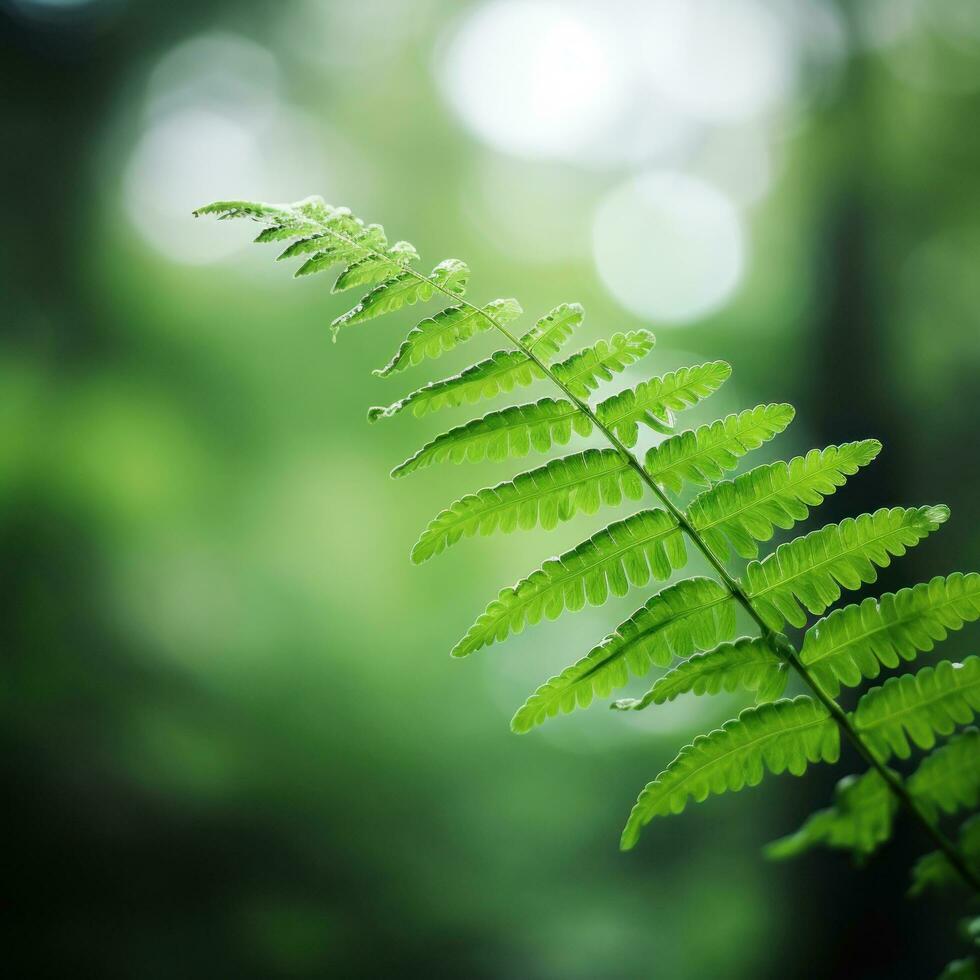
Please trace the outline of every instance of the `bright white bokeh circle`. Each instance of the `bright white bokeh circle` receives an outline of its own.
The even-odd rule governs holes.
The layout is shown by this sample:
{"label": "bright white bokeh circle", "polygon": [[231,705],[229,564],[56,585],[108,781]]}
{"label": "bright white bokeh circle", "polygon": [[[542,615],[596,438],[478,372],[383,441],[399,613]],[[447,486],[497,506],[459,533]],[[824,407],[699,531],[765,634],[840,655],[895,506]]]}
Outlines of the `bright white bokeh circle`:
{"label": "bright white bokeh circle", "polygon": [[501,151],[524,157],[571,158],[596,137],[621,110],[628,90],[612,29],[586,7],[547,0],[493,0],[468,13],[446,46],[438,72],[444,93],[465,124],[482,140]]}
{"label": "bright white bokeh circle", "polygon": [[795,72],[795,50],[787,26],[759,0],[651,0],[643,6],[633,39],[640,52],[638,61],[651,86],[659,95],[693,119],[709,123],[729,123],[751,118],[781,103],[791,91]]}
{"label": "bright white bokeh circle", "polygon": [[594,258],[601,279],[618,302],[636,315],[665,323],[686,323],[718,309],[738,286],[744,272],[746,244],[738,212],[730,199],[706,181],[677,172],[653,172],[627,181],[609,193],[600,204],[593,225]]}

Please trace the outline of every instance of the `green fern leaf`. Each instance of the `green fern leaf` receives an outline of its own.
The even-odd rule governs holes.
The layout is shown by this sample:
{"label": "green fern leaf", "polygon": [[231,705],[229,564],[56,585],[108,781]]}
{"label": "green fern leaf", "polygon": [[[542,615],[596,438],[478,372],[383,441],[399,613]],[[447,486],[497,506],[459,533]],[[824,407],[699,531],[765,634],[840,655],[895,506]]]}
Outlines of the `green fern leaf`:
{"label": "green fern leaf", "polygon": [[456,375],[428,384],[386,407],[369,408],[368,418],[371,422],[392,417],[409,408],[417,418],[445,408],[475,403],[511,391],[517,386],[526,386],[544,377],[543,371],[524,352],[500,350]]}
{"label": "green fern leaf", "polygon": [[655,817],[683,811],[689,799],[700,803],[710,795],[757,785],[768,770],[777,775],[787,770],[794,775],[803,775],[809,763],[837,761],[839,754],[839,729],[823,705],[805,696],[791,700],[781,700],[742,710],[739,716],[706,736],[698,736],[691,745],[686,746],[658,777],[645,787],[632,810],[621,840],[624,851],[637,843],[641,829]]}
{"label": "green fern leaf", "polygon": [[333,321],[331,327],[334,337],[341,328],[361,323],[414,304],[427,301],[439,292],[449,295],[460,297],[464,295],[469,276],[469,270],[466,264],[456,259],[448,259],[438,264],[427,277],[417,275],[410,271],[401,272],[375,287],[353,308]]}
{"label": "green fern leaf", "polygon": [[[420,363],[426,358],[435,359],[481,332],[492,329],[496,323],[505,324],[513,321],[523,313],[523,309],[515,298],[494,300],[482,308],[460,305],[449,307],[430,317],[423,320],[411,330],[390,361],[384,367],[371,372],[378,377],[386,377]],[[471,372],[483,365],[489,365],[489,360],[469,368]]]}
{"label": "green fern leaf", "polygon": [[667,666],[675,656],[687,656],[699,649],[706,649],[734,635],[736,627],[734,604],[731,594],[715,580],[694,576],[659,592],[584,657],[538,688],[516,714],[511,724],[513,731],[522,733],[558,714],[589,706],[594,697],[604,697],[627,682],[630,673],[643,677],[652,665]]}
{"label": "green fern leaf", "polygon": [[849,850],[860,856],[870,855],[891,836],[893,819],[899,803],[877,770],[871,770],[860,776],[850,775],[839,781],[836,787],[834,806],[813,813],[795,833],[770,843],[765,849],[766,856],[776,861],[795,857],[820,844],[829,848]]}
{"label": "green fern leaf", "polygon": [[948,507],[939,506],[883,509],[819,529],[782,545],[760,562],[752,562],[747,566],[744,580],[747,593],[767,625],[778,631],[786,621],[797,627],[805,625],[806,617],[801,606],[818,616],[840,597],[841,587],[852,590],[877,579],[876,567],[886,567],[893,556],[899,556],[946,521],[949,515]]}
{"label": "green fern leaf", "polygon": [[943,972],[938,978],[938,980],[980,980],[980,966],[975,958],[971,957],[952,961],[946,967]]}
{"label": "green fern leaf", "polygon": [[369,225],[355,233],[349,238],[340,238],[327,233],[295,241],[278,256],[279,261],[311,253],[315,253],[297,269],[294,275],[299,277],[327,270],[336,265],[347,265],[361,261],[383,251],[388,246],[383,229],[380,225]]}
{"label": "green fern leaf", "polygon": [[632,586],[641,587],[652,579],[662,581],[686,562],[685,543],[674,518],[664,511],[642,511],[607,527],[560,557],[550,559],[539,569],[512,587],[502,590],[451,652],[454,657],[465,656],[538,622],[544,617],[555,620],[564,610],[577,611],[587,605],[603,605],[610,593],[622,597]]}
{"label": "green fern leaf", "polygon": [[951,815],[961,808],[974,808],[980,801],[980,730],[971,727],[952,737],[925,757],[907,782],[908,790],[927,813],[934,819],[938,810]]}
{"label": "green fern leaf", "polygon": [[539,525],[548,531],[579,513],[594,514],[601,505],[617,506],[626,498],[638,500],[643,496],[644,485],[628,462],[615,450],[591,450],[554,460],[537,469],[520,474],[514,479],[457,500],[430,522],[413,549],[411,557],[414,562],[421,563],[463,538],[478,534],[488,535],[498,530],[507,533],[517,529],[528,530]]}
{"label": "green fern leaf", "polygon": [[462,462],[476,462],[486,459],[497,461],[512,457],[524,457],[531,451],[546,452],[555,444],[565,445],[574,433],[585,437],[592,432],[592,421],[569,401],[544,398],[537,402],[509,407],[456,427],[438,436],[392,470],[392,477],[401,477],[441,461]]}
{"label": "green fern leaf", "polygon": [[729,543],[742,558],[756,558],[759,551],[756,541],[768,541],[776,528],[788,529],[809,515],[809,507],[818,505],[860,467],[871,461],[882,448],[877,439],[837,446],[832,446],[822,451],[812,450],[804,457],[796,457],[788,463],[780,461],[757,467],[731,481],[724,481],[698,495],[688,507],[688,517],[705,542],[719,558],[728,559]]}
{"label": "green fern leaf", "polygon": [[[908,893],[913,898],[930,888],[943,888],[962,884],[962,878],[949,862],[945,854],[939,851],[933,851],[921,857],[912,868],[912,884]],[[965,821],[960,830],[958,842],[960,852],[968,864],[980,873],[980,813]],[[955,973],[951,976],[976,976],[969,973],[961,974]]]}
{"label": "green fern leaf", "polygon": [[980,618],[980,573],[955,573],[947,577],[937,576],[929,582],[882,595],[880,599],[868,598],[861,603],[838,610],[815,623],[805,634],[799,658],[823,689],[835,698],[842,685],[853,687],[880,674],[882,666],[893,668],[916,657],[918,652],[932,650],[936,641],[944,640],[948,632]]}
{"label": "green fern leaf", "polygon": [[676,493],[681,490],[685,481],[694,485],[706,487],[737,466],[740,458],[782,432],[794,418],[795,410],[787,403],[758,406],[668,438],[648,451],[645,462],[647,471],[663,488]]}
{"label": "green fern leaf", "polygon": [[520,338],[519,344],[546,364],[558,352],[574,330],[584,320],[585,310],[579,303],[568,303],[560,305],[538,320],[536,324]]}
{"label": "green fern leaf", "polygon": [[579,351],[565,360],[554,365],[552,371],[559,381],[574,395],[584,399],[604,381],[610,380],[613,376],[640,359],[652,350],[655,344],[655,336],[644,329],[627,333],[617,333],[607,341],[602,339],[594,345]]}
{"label": "green fern leaf", "polygon": [[731,366],[722,360],[676,370],[661,377],[657,377],[614,395],[600,403],[595,410],[599,421],[630,448],[637,443],[640,422],[658,432],[669,434],[674,423],[674,413],[695,405],[718,389],[731,374]]}
{"label": "green fern leaf", "polygon": [[370,256],[350,265],[338,278],[332,288],[332,293],[339,293],[352,288],[369,286],[398,275],[413,262],[419,259],[418,253],[411,243],[400,240],[386,250],[385,256]]}
{"label": "green fern leaf", "polygon": [[877,758],[885,762],[893,755],[904,760],[911,755],[909,740],[921,749],[930,749],[936,744],[936,735],[950,735],[958,724],[968,724],[980,708],[980,657],[972,656],[960,663],[940,662],[934,667],[926,667],[915,673],[890,678],[881,686],[873,688],[862,696],[852,716],[855,726]]}
{"label": "green fern leaf", "polygon": [[785,663],[776,655],[767,637],[744,637],[733,643],[724,643],[706,652],[694,654],[674,667],[655,682],[651,689],[641,699],[622,699],[611,706],[619,710],[641,710],[652,704],[660,705],[688,692],[699,695],[746,690],[763,694],[766,700],[775,700],[781,696],[788,678]]}
{"label": "green fern leaf", "polygon": [[286,207],[255,202],[237,201],[219,201],[195,209],[193,213],[195,217],[214,215],[221,219],[241,217],[271,223],[274,227],[283,226],[296,220]]}

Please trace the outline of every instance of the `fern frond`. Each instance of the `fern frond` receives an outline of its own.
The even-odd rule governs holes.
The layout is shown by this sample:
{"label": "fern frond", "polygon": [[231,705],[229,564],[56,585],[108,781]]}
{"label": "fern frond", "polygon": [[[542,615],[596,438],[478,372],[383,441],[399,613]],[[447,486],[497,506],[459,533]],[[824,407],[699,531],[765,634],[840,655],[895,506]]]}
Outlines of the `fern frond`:
{"label": "fern frond", "polygon": [[627,682],[629,675],[644,676],[652,665],[667,666],[675,656],[687,656],[699,649],[706,649],[734,635],[736,627],[733,597],[720,583],[703,577],[691,577],[659,592],[581,659],[539,687],[515,715],[511,724],[513,731],[522,733],[558,714],[589,706],[594,697],[604,697]]}
{"label": "fern frond", "polygon": [[647,452],[645,466],[652,478],[665,489],[676,493],[680,491],[685,481],[694,485],[706,487],[737,466],[739,459],[783,431],[794,418],[795,410],[789,404],[771,404],[758,406],[668,438]]}
{"label": "fern frond", "polygon": [[538,320],[536,324],[519,339],[521,346],[547,364],[553,356],[557,354],[577,326],[583,322],[585,313],[584,308],[579,303],[568,303],[560,305]]}
{"label": "fern frond", "polygon": [[478,534],[488,535],[498,530],[507,533],[517,529],[528,530],[538,525],[549,530],[579,513],[594,514],[601,505],[616,506],[626,498],[637,501],[643,496],[644,485],[627,460],[614,450],[591,450],[553,460],[540,468],[520,474],[514,479],[457,500],[431,521],[412,550],[412,560],[419,564],[463,538]]}
{"label": "fern frond", "polygon": [[961,663],[941,662],[934,667],[926,667],[915,673],[889,678],[883,685],[873,688],[862,696],[852,716],[854,725],[878,759],[885,762],[893,755],[904,760],[911,755],[910,741],[921,749],[930,749],[936,744],[936,735],[950,735],[957,725],[969,723],[980,708],[980,657],[970,656]]}
{"label": "fern frond", "polygon": [[267,224],[254,241],[261,243],[300,239],[278,257],[287,258],[315,251],[316,255],[297,271],[296,275],[305,275],[343,263],[347,265],[333,287],[335,293],[354,286],[371,285],[385,279],[397,278],[419,255],[411,243],[400,241],[387,248],[384,232],[380,225],[367,225],[352,216],[348,208],[336,208],[326,204],[320,197],[312,197],[290,205],[269,205],[256,202],[231,201],[215,203],[195,210],[195,216],[217,214],[221,219],[244,217]]}
{"label": "fern frond", "polygon": [[792,700],[781,700],[746,709],[720,729],[699,737],[683,749],[659,776],[645,787],[634,806],[622,836],[621,845],[624,850],[634,847],[643,828],[653,817],[683,812],[690,798],[699,803],[711,795],[758,785],[767,769],[777,775],[787,770],[794,775],[803,775],[809,763],[837,761],[839,754],[839,729],[829,713],[819,702],[802,695]]}
{"label": "fern frond", "polygon": [[933,819],[939,810],[947,814],[955,813],[959,808],[974,808],[980,801],[980,730],[971,727],[952,737],[924,758],[917,769],[909,778],[907,785],[909,792]]}
{"label": "fern frond", "polygon": [[912,661],[920,651],[931,651],[936,642],[945,639],[948,632],[980,618],[980,573],[955,573],[947,577],[938,576],[924,583],[841,609],[814,623],[804,636],[800,654],[801,661],[824,690],[835,698],[842,685],[852,687],[879,675],[882,667],[895,668],[902,660]]}
{"label": "fern frond", "polygon": [[533,403],[509,407],[456,427],[438,436],[392,470],[392,477],[401,477],[441,461],[462,462],[476,462],[486,459],[497,461],[512,457],[523,457],[532,451],[546,452],[554,445],[566,445],[573,432],[583,437],[592,432],[592,421],[569,401],[545,398]]}
{"label": "fern frond", "polygon": [[730,481],[724,481],[698,495],[688,507],[688,518],[706,543],[719,558],[728,559],[729,543],[742,558],[755,558],[759,551],[757,541],[769,541],[776,527],[787,529],[808,516],[810,506],[820,505],[824,498],[846,482],[847,477],[872,460],[881,449],[881,443],[873,439],[808,452],[806,456],[793,458],[789,463],[780,461],[760,466]]}
{"label": "fern frond", "polygon": [[664,511],[642,511],[607,527],[558,558],[553,558],[515,586],[502,590],[451,652],[454,657],[465,656],[538,622],[544,617],[555,620],[564,610],[577,611],[588,605],[602,605],[611,593],[618,596],[625,595],[631,586],[642,587],[652,579],[662,581],[686,562],[685,544],[675,519]]}
{"label": "fern frond", "polygon": [[899,803],[877,770],[871,770],[860,776],[850,775],[837,782],[833,806],[813,813],[795,833],[774,841],[766,846],[765,853],[769,859],[782,860],[795,857],[818,845],[851,851],[860,857],[870,855],[891,836],[893,818]]}
{"label": "fern frond", "polygon": [[552,371],[561,383],[574,395],[584,399],[604,381],[610,380],[613,376],[643,357],[652,350],[655,344],[654,335],[646,330],[639,330],[626,333],[616,333],[608,341],[600,340],[592,346],[581,350],[562,361],[552,366]]}
{"label": "fern frond", "polygon": [[767,700],[775,700],[781,696],[788,678],[786,665],[775,653],[767,637],[744,637],[733,643],[724,643],[703,653],[696,653],[677,665],[657,680],[649,691],[639,699],[622,699],[611,706],[619,710],[641,710],[652,704],[660,705],[688,692],[700,695],[743,690],[757,692]]}
{"label": "fern frond", "polygon": [[495,323],[506,324],[516,319],[524,312],[516,298],[494,300],[480,309],[465,305],[451,306],[424,320],[411,330],[389,362],[383,367],[372,372],[375,376],[383,378],[420,363],[426,358],[435,359],[481,332],[493,329]]}
{"label": "fern frond", "polygon": [[372,422],[385,418],[390,418],[410,408],[413,415],[419,417],[442,409],[471,404],[509,392],[518,386],[527,386],[544,377],[539,367],[522,351],[499,350],[456,375],[426,385],[386,407],[372,407],[368,412],[368,420]]}
{"label": "fern frond", "polygon": [[798,628],[806,624],[803,607],[818,616],[840,597],[842,587],[852,590],[877,579],[876,566],[884,567],[947,520],[950,512],[944,505],[913,508],[886,508],[826,527],[779,546],[774,553],[747,566],[744,579],[746,590],[756,609],[770,628],[779,630],[786,621]]}
{"label": "fern frond", "polygon": [[[939,851],[934,851],[922,856],[912,868],[912,884],[908,893],[912,897],[916,897],[929,888],[940,888],[963,883],[958,872],[953,868],[945,854]],[[958,842],[960,851],[967,863],[980,872],[980,813],[965,821],[960,829]],[[964,976],[972,976],[968,973]]]}
{"label": "fern frond", "polygon": [[636,445],[640,422],[659,432],[669,434],[674,423],[674,413],[694,405],[716,391],[731,374],[731,366],[723,361],[715,361],[674,371],[618,393],[598,404],[596,414],[600,422],[609,429],[628,447]]}
{"label": "fern frond", "polygon": [[974,957],[955,960],[949,963],[937,980],[980,980],[980,965]]}
{"label": "fern frond", "polygon": [[[401,272],[377,285],[353,308],[335,319],[330,326],[335,337],[340,329],[367,321],[414,304],[427,301],[441,291],[459,297],[464,296],[470,273],[466,264],[457,259],[448,259],[439,263],[428,276],[418,276],[409,271]],[[453,307],[457,310],[470,308]]]}

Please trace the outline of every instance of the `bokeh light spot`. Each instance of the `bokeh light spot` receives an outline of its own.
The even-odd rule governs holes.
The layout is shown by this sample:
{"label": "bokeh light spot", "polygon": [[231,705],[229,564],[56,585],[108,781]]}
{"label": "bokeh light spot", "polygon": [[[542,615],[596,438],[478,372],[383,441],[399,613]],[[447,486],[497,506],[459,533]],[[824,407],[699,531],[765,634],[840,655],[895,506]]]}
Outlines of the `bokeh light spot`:
{"label": "bokeh light spot", "polygon": [[655,91],[692,117],[707,122],[731,122],[750,118],[779,103],[788,93],[793,83],[794,61],[791,38],[781,22],[757,0],[658,0],[648,5],[637,29],[637,43],[643,47],[642,65]]}
{"label": "bokeh light spot", "polygon": [[745,260],[745,241],[738,213],[730,200],[713,186],[699,179],[675,172],[654,172],[626,182],[611,192],[600,205],[594,221],[593,240],[596,265],[603,282],[620,303],[635,314],[668,323],[689,322],[719,307],[731,294],[741,279]]}
{"label": "bokeh light spot", "polygon": [[505,152],[528,157],[571,157],[616,115],[625,98],[625,82],[616,53],[616,46],[605,25],[590,16],[588,10],[552,2],[518,2],[514,0],[494,0],[469,13],[449,43],[440,73],[446,96],[466,124],[484,141]]}

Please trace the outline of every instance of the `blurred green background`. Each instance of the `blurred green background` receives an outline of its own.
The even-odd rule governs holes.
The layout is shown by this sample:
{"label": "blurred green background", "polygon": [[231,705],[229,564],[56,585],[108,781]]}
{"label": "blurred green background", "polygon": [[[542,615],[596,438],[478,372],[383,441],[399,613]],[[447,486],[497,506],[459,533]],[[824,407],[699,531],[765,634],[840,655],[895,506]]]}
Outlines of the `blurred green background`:
{"label": "blurred green background", "polygon": [[[792,401],[800,414],[769,456],[872,435],[886,443],[880,461],[820,509],[820,523],[883,505],[948,502],[953,523],[881,576],[871,594],[976,564],[980,534],[977,451],[980,282],[980,12],[974,0],[550,2],[546,0],[292,0],[273,4],[224,0],[2,0],[3,191],[0,473],[5,678],[0,696],[8,851],[4,953],[11,976],[190,977],[756,978],[933,976],[956,950],[953,906],[903,900],[907,865],[927,845],[908,828],[860,874],[833,852],[781,866],[762,861],[761,844],[794,828],[856,764],[775,780],[652,826],[635,853],[619,855],[617,837],[637,791],[693,736],[737,712],[739,698],[691,699],[629,718],[594,707],[520,738],[508,732],[510,714],[539,682],[580,655],[646,597],[635,595],[545,626],[460,663],[447,650],[499,588],[603,525],[608,512],[544,533],[471,541],[419,569],[406,559],[420,527],[455,496],[520,471],[523,465],[440,467],[395,484],[387,469],[465,412],[367,426],[365,412],[494,348],[486,337],[429,367],[384,381],[371,377],[414,321],[410,311],[329,340],[328,322],[346,308],[322,276],[294,282],[240,223],[193,222],[190,209],[218,196],[287,201],[318,193],[416,243],[426,263],[458,255],[473,268],[472,297],[517,296],[531,316],[573,299],[589,310],[578,342],[645,325],[658,333],[658,349],[625,380],[716,356],[733,362],[734,379],[685,426],[766,401]],[[951,658],[977,649],[968,630],[941,647]]]}

